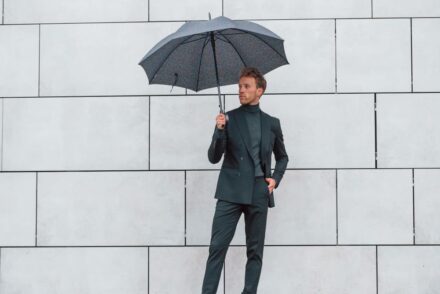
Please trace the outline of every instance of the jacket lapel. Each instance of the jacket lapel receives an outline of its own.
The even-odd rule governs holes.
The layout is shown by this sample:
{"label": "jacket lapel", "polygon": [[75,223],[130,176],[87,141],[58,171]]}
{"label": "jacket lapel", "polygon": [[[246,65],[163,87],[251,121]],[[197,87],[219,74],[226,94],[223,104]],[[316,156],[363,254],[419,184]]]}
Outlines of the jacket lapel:
{"label": "jacket lapel", "polygon": [[[266,167],[267,163],[265,155],[267,154],[268,145],[270,144],[270,135],[271,127],[269,117],[266,113],[260,110],[261,135],[260,148],[260,157],[264,171],[266,175],[271,174],[267,172]],[[246,121],[243,113],[237,113],[239,114],[234,116],[237,122],[237,126],[246,148],[250,156],[252,157],[251,148],[250,136]],[[242,112],[243,110],[241,109],[238,111]]]}
{"label": "jacket lapel", "polygon": [[268,115],[265,112],[261,111],[261,116],[260,120],[261,124],[261,134],[260,157],[262,162],[266,164],[266,160],[265,156],[267,152],[268,146],[270,143],[270,129],[271,127]]}
{"label": "jacket lapel", "polygon": [[[249,132],[245,118],[243,113],[237,113],[239,114],[235,116],[237,123],[237,127],[238,125],[239,132],[242,138],[250,156],[252,157],[250,141],[250,137]],[[239,112],[243,112],[243,110],[239,108]]]}
{"label": "jacket lapel", "polygon": [[[268,166],[266,154],[269,153],[266,151],[269,149],[270,141],[270,135],[271,127],[269,117],[265,112],[261,111],[261,135],[260,156],[261,162],[263,170],[265,177],[270,177],[271,175],[271,166]],[[270,155],[272,153],[270,152],[269,152]]]}

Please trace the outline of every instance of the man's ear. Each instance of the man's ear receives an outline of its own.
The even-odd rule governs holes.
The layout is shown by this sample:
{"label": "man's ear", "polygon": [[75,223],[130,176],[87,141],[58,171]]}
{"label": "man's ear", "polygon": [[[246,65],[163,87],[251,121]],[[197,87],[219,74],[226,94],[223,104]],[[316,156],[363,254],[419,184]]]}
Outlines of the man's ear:
{"label": "man's ear", "polygon": [[263,88],[257,88],[257,94],[261,99],[261,95],[262,97],[264,90],[263,92]]}

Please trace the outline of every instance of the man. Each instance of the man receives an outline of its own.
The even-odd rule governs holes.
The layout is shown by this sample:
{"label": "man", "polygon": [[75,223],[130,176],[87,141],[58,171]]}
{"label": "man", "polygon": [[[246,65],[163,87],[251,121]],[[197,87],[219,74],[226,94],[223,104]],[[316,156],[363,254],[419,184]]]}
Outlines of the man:
{"label": "man", "polygon": [[[236,226],[242,213],[244,212],[247,253],[247,259],[244,290],[241,294],[256,293],[261,271],[268,207],[274,207],[273,189],[278,187],[285,171],[289,159],[285,149],[282,132],[279,119],[271,116],[262,111],[259,106],[259,101],[266,88],[266,81],[260,72],[255,68],[247,68],[241,69],[239,83],[239,97],[241,106],[226,113],[228,121],[223,113],[217,115],[215,128],[208,154],[209,161],[214,164],[220,161],[221,157],[225,153],[218,180],[215,195],[217,202],[212,227],[212,233],[202,290],[202,294],[216,294],[221,273],[227,250],[235,232]],[[272,150],[275,156],[276,163],[273,175],[271,173],[271,158]]]}

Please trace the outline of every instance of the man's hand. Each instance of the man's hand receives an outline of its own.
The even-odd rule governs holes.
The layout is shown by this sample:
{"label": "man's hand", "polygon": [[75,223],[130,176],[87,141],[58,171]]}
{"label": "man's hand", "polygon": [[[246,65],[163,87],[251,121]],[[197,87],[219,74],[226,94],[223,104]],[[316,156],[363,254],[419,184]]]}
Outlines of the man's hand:
{"label": "man's hand", "polygon": [[221,113],[216,116],[216,125],[218,129],[224,129],[225,123],[225,115],[222,113]]}
{"label": "man's hand", "polygon": [[272,178],[265,178],[265,180],[268,184],[268,188],[270,192],[271,193],[272,193],[274,188],[276,184],[276,180]]}

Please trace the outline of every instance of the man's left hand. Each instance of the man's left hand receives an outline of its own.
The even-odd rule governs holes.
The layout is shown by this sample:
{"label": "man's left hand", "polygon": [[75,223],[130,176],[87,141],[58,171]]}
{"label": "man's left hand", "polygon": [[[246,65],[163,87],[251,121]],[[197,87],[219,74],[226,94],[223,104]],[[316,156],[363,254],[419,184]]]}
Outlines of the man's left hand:
{"label": "man's left hand", "polygon": [[276,180],[275,180],[272,178],[265,178],[265,180],[268,184],[268,188],[270,192],[271,193],[272,193],[274,188],[276,184]]}

